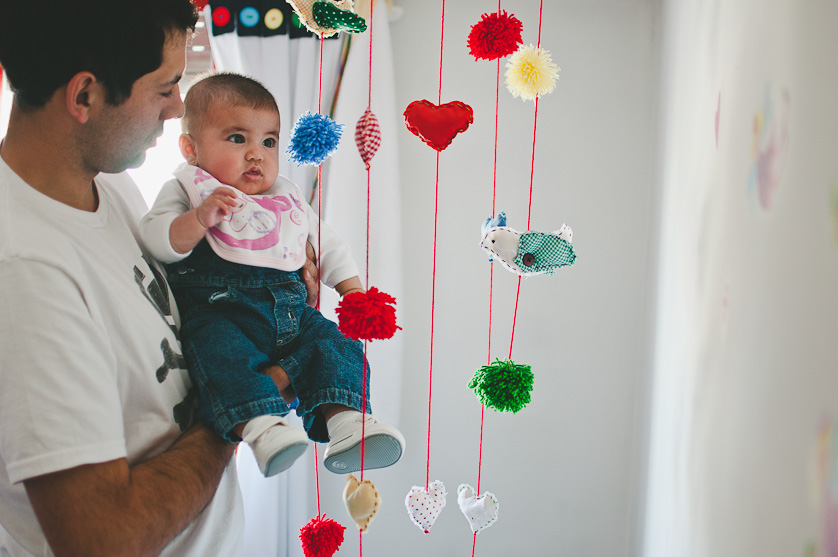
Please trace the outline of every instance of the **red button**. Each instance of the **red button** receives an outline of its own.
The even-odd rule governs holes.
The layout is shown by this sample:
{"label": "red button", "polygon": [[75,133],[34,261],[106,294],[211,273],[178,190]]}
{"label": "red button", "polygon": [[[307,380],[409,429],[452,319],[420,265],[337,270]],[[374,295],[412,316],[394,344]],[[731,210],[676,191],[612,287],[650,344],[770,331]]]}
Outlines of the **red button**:
{"label": "red button", "polygon": [[212,11],[212,17],[214,25],[221,27],[226,26],[230,22],[231,16],[229,9],[225,7],[219,7]]}

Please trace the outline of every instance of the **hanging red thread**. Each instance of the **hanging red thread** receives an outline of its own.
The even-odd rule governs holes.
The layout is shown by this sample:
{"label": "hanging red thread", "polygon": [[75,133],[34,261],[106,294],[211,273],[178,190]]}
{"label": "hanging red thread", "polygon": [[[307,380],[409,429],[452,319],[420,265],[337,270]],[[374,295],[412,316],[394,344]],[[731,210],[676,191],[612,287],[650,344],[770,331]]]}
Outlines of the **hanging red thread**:
{"label": "hanging red thread", "polygon": [[[371,172],[368,163],[366,167],[367,172],[366,227],[366,254],[365,277],[365,286],[368,286],[369,282],[370,223],[370,204],[371,182]],[[372,42],[372,33],[373,7],[375,0],[370,1],[369,46],[368,91],[368,112],[371,108]],[[368,342],[364,339],[364,363],[362,385],[362,404],[365,405],[367,388],[367,364]],[[361,460],[360,481],[364,482],[365,454],[365,429],[366,419],[362,419],[361,456]],[[363,557],[363,535],[359,530],[359,557]],[[362,413],[366,413],[366,407],[364,406]]]}
{"label": "hanging red thread", "polygon": [[[533,137],[532,142],[531,161],[527,223],[527,230],[529,230],[531,225],[534,173],[538,112],[538,106],[539,98],[537,95],[534,102]],[[512,352],[514,340],[514,336],[520,294],[521,278],[519,275],[515,303],[515,308],[513,317],[511,338],[508,358],[512,360]],[[537,47],[540,49],[541,39],[543,8],[543,0],[541,0],[539,10],[538,38]]]}
{"label": "hanging red thread", "polygon": [[[439,162],[440,152],[436,151],[435,191],[434,202],[434,222],[433,247],[431,316],[430,345],[430,353],[428,391],[427,443],[426,457],[426,482],[425,489],[428,490],[430,485],[430,462],[431,440],[431,417],[433,382],[434,329],[435,323],[435,304],[437,249],[438,215],[439,171]],[[445,0],[442,0],[442,7],[440,41],[438,100],[438,104],[441,104],[442,96],[442,75],[445,17]]]}
{"label": "hanging red thread", "polygon": [[[494,132],[493,157],[493,171],[492,190],[491,217],[495,218],[496,213],[498,143],[499,111],[500,73],[500,57],[497,57],[496,68],[496,86]],[[487,366],[492,363],[492,336],[493,314],[493,289],[494,261],[491,261],[489,275],[489,303],[487,357]],[[481,404],[479,439],[477,494],[481,494],[483,441],[485,420],[485,404]],[[476,550],[477,531],[473,533],[472,557],[474,557]],[[498,0],[498,16],[501,17],[501,1]]]}

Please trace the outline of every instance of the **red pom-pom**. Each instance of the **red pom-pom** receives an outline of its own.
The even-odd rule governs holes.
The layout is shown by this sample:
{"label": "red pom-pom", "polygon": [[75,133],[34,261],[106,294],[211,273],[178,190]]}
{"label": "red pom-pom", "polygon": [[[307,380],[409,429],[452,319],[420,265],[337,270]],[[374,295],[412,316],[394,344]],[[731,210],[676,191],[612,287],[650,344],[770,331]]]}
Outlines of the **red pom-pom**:
{"label": "red pom-pom", "polygon": [[358,340],[390,339],[400,327],[396,325],[395,306],[396,299],[374,287],[371,287],[367,292],[354,292],[343,297],[336,310],[339,321],[339,329],[346,337]]}
{"label": "red pom-pom", "polygon": [[302,542],[302,547],[305,557],[332,557],[339,548],[344,539],[344,535],[345,527],[331,519],[327,518],[323,515],[312,519],[305,525],[301,529],[299,536]]}
{"label": "red pom-pom", "polygon": [[468,39],[468,44],[471,54],[477,59],[493,60],[510,55],[517,50],[522,41],[522,30],[523,26],[520,20],[504,11],[498,13],[482,14],[480,22],[472,26]]}

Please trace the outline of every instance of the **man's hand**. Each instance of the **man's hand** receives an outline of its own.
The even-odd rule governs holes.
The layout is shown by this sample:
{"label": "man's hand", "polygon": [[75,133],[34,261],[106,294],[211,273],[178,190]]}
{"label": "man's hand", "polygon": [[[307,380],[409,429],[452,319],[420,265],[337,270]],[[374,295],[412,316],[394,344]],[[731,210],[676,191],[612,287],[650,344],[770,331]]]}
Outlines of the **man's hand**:
{"label": "man's hand", "polygon": [[299,272],[307,291],[307,304],[312,307],[317,307],[319,290],[319,274],[316,261],[316,253],[311,243],[307,241],[306,248],[306,253],[307,259],[303,266]]}

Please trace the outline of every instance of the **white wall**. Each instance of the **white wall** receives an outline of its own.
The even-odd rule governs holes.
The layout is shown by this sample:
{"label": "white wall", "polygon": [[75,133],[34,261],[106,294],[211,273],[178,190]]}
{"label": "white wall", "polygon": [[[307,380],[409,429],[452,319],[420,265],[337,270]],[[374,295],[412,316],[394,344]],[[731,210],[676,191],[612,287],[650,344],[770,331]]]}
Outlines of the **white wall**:
{"label": "white wall", "polygon": [[660,177],[663,186],[654,413],[646,556],[749,557],[838,555],[838,376],[834,373],[838,349],[834,338],[838,325],[838,163],[835,156],[838,143],[838,38],[838,4],[833,0],[684,1],[664,1],[664,72]]}
{"label": "white wall", "polygon": [[[477,555],[613,557],[638,555],[635,534],[645,448],[642,415],[649,364],[651,288],[655,192],[653,166],[657,74],[656,3],[648,1],[545,1],[542,43],[562,70],[556,90],[539,102],[532,229],[551,232],[565,222],[573,227],[578,262],[552,276],[526,279],[522,286],[512,359],[532,365],[536,377],[532,403],[516,415],[485,412],[482,486],[500,500],[500,520],[477,538]],[[428,536],[409,521],[403,501],[410,487],[425,482],[435,152],[402,127],[399,137],[405,247],[400,255],[407,281],[399,309],[406,354],[401,425],[409,444],[404,461],[390,469],[367,473],[382,493],[384,507],[364,539],[365,556],[469,555],[472,534],[455,501],[458,483],[477,484],[480,406],[467,384],[476,369],[486,363],[489,266],[478,245],[481,223],[491,210],[492,160],[496,63],[474,60],[465,46],[470,28],[484,12],[497,10],[496,2],[446,2],[443,101],[461,100],[475,108],[475,124],[441,153],[439,230],[430,476],[443,481],[449,490],[448,505]],[[402,111],[412,100],[437,98],[441,2],[404,0],[404,16],[392,24],[397,85],[397,105]],[[507,211],[511,227],[525,230],[533,122],[533,103],[514,99],[501,84],[497,209]],[[517,277],[496,266],[493,356],[507,356]],[[536,43],[538,2],[532,0],[504,1],[502,7],[523,21],[525,42]],[[321,474],[324,512],[347,524],[340,499],[341,479]],[[350,527],[340,555],[358,554],[358,533]]]}

